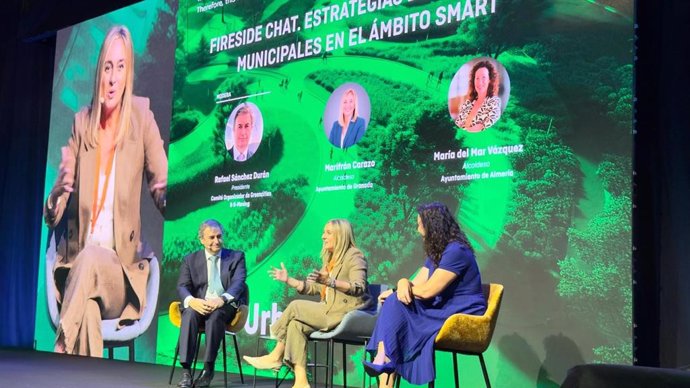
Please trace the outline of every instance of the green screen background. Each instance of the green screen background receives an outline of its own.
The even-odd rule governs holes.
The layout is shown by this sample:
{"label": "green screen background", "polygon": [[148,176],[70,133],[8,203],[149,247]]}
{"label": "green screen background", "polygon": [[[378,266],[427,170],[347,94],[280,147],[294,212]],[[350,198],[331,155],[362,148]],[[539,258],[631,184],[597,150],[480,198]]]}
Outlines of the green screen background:
{"label": "green screen background", "polygon": [[[301,277],[318,265],[322,229],[326,220],[340,216],[352,220],[358,243],[369,259],[369,282],[392,284],[400,277],[412,275],[423,262],[420,237],[416,235],[416,204],[440,199],[454,209],[476,250],[484,281],[505,284],[505,296],[492,345],[485,356],[494,386],[558,386],[570,366],[586,362],[631,363],[631,232],[630,211],[632,67],[632,1],[496,1],[496,13],[351,47],[267,67],[237,72],[238,56],[362,26],[367,32],[371,23],[442,6],[456,2],[416,1],[309,29],[303,26],[305,12],[337,2],[323,1],[238,1],[201,13],[196,7],[212,3],[191,1],[180,4],[170,154],[170,198],[164,236],[167,289],[172,290],[180,259],[198,246],[194,233],[199,223],[208,217],[221,220],[227,231],[226,246],[246,251],[251,293],[248,333],[241,340],[243,353],[254,354],[256,333],[265,333],[265,325],[255,312],[283,308],[295,295],[267,277],[267,270],[284,262],[293,277]],[[465,62],[485,55],[502,63],[510,77],[510,100],[498,123],[479,134],[458,131],[448,113],[448,89],[452,77]],[[365,136],[354,146],[343,150],[332,147],[324,134],[323,115],[331,92],[347,81],[362,85],[371,100],[371,117]],[[243,100],[256,104],[262,112],[265,136],[255,156],[243,163],[234,162],[222,142],[229,113]],[[296,15],[302,30],[226,51],[208,53],[211,38]],[[489,167],[464,171],[463,160],[434,161],[433,152],[523,144],[523,153],[470,157],[467,162],[489,162]],[[250,190],[232,190],[233,183],[214,184],[214,176],[269,171],[270,178],[248,181]],[[250,199],[250,209],[231,205],[242,200],[210,202],[211,195],[269,191],[273,197]],[[469,386],[482,384],[481,371],[475,358],[461,357],[461,380]],[[440,176],[512,170],[514,176],[442,183]],[[353,175],[346,183],[373,183],[370,189],[317,192],[317,188],[340,184],[337,175]],[[325,164],[374,160],[377,167],[336,172],[326,171]],[[359,381],[361,352],[351,353],[350,381]],[[449,354],[437,356],[437,370],[453,368]],[[159,336],[159,348],[175,346],[173,332]],[[234,97],[255,96],[216,104],[216,95],[227,92]],[[439,373],[439,386],[451,385],[452,374]]]}

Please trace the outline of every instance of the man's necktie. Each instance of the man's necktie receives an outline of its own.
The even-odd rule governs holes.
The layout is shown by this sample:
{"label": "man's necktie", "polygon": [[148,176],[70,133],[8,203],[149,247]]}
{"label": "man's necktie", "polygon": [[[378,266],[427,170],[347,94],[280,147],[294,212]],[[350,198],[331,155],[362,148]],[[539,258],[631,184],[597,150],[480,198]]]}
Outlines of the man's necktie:
{"label": "man's necktie", "polygon": [[210,263],[209,274],[209,284],[207,292],[207,297],[220,297],[224,290],[223,289],[218,270],[218,264],[217,262],[219,258],[217,256],[213,256],[209,258]]}

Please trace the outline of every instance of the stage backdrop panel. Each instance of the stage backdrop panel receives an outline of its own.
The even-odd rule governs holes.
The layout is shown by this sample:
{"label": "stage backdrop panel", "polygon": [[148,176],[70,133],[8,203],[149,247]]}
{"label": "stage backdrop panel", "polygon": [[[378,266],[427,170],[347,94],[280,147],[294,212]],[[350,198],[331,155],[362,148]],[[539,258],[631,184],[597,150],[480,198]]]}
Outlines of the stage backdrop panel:
{"label": "stage backdrop panel", "polygon": [[[284,263],[293,277],[301,277],[319,266],[322,228],[329,218],[344,217],[353,223],[358,244],[368,257],[371,283],[393,284],[401,277],[411,276],[423,263],[422,242],[416,231],[416,205],[438,199],[452,207],[476,250],[484,281],[505,284],[505,295],[493,343],[485,355],[494,387],[558,386],[570,366],[586,362],[631,363],[631,170],[633,1],[492,0],[482,1],[315,1],[181,1],[179,12],[169,156],[170,163],[168,207],[166,214],[157,362],[170,363],[178,332],[168,324],[164,309],[175,297],[175,283],[183,256],[200,247],[195,233],[201,220],[216,217],[226,228],[226,246],[246,251],[251,293],[250,316],[240,341],[243,353],[254,354],[255,337],[263,333],[296,293],[269,279],[266,270]],[[464,111],[471,89],[472,69],[479,62],[488,62],[497,75],[494,98],[480,127],[467,122]],[[342,108],[356,100],[359,136],[340,139],[337,122]],[[471,387],[483,383],[477,359],[461,358],[462,380]],[[235,130],[237,112],[244,107],[254,118],[251,134]],[[349,379],[359,379],[361,352],[352,354]],[[438,370],[453,368],[449,355],[437,357]],[[439,375],[439,386],[450,386],[452,373]],[[237,155],[247,141],[249,152]]]}

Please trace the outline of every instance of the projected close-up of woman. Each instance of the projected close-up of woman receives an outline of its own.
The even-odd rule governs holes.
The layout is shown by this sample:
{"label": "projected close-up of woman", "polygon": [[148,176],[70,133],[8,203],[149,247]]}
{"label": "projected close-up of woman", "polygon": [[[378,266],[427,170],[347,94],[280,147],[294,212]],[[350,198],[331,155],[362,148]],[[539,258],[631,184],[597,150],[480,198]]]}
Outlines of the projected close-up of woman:
{"label": "projected close-up of woman", "polygon": [[141,316],[147,302],[146,288],[149,275],[149,262],[142,254],[140,205],[142,180],[147,178],[148,190],[161,212],[165,205],[167,181],[167,160],[158,126],[150,109],[150,99],[133,95],[134,61],[132,36],[126,26],[114,26],[108,31],[100,49],[90,105],[82,108],[75,116],[71,135],[66,146],[62,148],[58,175],[44,206],[45,222],[55,232],[57,244],[54,268],[54,296],[60,306],[55,345],[55,352],[101,357],[103,352],[102,320],[118,319],[118,329],[135,323]]}

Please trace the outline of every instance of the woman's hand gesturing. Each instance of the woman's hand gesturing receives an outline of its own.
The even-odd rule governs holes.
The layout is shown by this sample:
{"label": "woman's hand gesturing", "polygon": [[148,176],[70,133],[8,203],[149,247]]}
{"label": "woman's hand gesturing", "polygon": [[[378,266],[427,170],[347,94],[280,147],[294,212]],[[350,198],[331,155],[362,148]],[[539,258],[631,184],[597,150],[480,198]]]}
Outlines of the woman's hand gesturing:
{"label": "woman's hand gesturing", "polygon": [[68,192],[70,193],[74,191],[73,184],[74,186],[74,173],[73,168],[75,165],[75,158],[70,148],[68,147],[61,147],[61,161],[59,166],[58,179],[59,182],[53,191],[53,195],[57,197],[61,196],[63,193]]}
{"label": "woman's hand gesturing", "polygon": [[273,267],[268,272],[271,277],[275,280],[277,280],[286,283],[288,280],[289,276],[285,266],[283,262],[281,262],[281,269]]}

